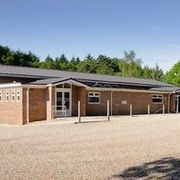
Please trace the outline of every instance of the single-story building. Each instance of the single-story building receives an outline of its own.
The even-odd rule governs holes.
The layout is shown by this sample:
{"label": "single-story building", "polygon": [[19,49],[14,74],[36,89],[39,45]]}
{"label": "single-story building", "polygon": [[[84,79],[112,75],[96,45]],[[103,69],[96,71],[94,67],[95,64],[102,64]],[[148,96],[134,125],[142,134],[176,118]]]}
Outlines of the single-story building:
{"label": "single-story building", "polygon": [[25,124],[29,122],[40,120],[50,120],[57,117],[66,116],[78,116],[78,100],[81,104],[81,116],[103,116],[107,114],[107,101],[109,100],[110,109],[109,107],[110,115],[127,115],[130,111],[130,107],[132,107],[132,113],[137,114],[158,113],[163,111],[166,113],[180,113],[180,88],[169,84],[150,79],[134,78],[123,77],[107,75],[103,75],[87,73],[73,72],[58,70],[54,70],[34,68],[13,66],[0,65],[0,123],[21,124]]}

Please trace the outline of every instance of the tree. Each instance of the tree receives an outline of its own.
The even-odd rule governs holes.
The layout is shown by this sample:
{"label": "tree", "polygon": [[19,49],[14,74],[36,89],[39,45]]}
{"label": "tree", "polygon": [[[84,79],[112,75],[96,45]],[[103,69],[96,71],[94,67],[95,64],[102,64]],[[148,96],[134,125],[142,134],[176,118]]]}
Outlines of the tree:
{"label": "tree", "polygon": [[13,51],[11,50],[7,47],[0,46],[0,63],[3,64],[8,65],[25,66],[33,66],[33,63],[38,62],[39,62],[39,58],[30,51],[31,52],[26,53],[19,50],[17,51]]}
{"label": "tree", "polygon": [[141,59],[137,59],[136,57],[136,53],[132,50],[128,52],[126,51],[124,51],[124,58],[119,61],[118,63],[120,72],[118,73],[120,76],[135,77],[142,77],[143,70],[141,66],[142,62],[142,60]]}
{"label": "tree", "polygon": [[96,65],[96,61],[89,53],[84,60],[80,62],[77,66],[78,71],[82,72],[91,73],[96,73],[97,63]]}
{"label": "tree", "polygon": [[55,61],[55,68],[58,69],[63,70],[67,70],[68,68],[68,63],[69,63],[67,59],[63,53],[61,56],[56,58]]}
{"label": "tree", "polygon": [[112,74],[112,70],[113,71],[111,66],[112,64],[111,63],[111,59],[110,58],[103,55],[99,55],[97,59],[97,66],[98,64],[96,71],[98,74]]}
{"label": "tree", "polygon": [[158,64],[156,64],[155,68],[152,69],[152,79],[154,79],[160,81],[164,81],[165,76],[164,75],[163,70],[159,68]]}
{"label": "tree", "polygon": [[75,71],[79,70],[78,69],[78,64],[80,63],[80,59],[77,57],[78,58],[73,57],[72,58],[69,63],[68,66],[68,70]]}
{"label": "tree", "polygon": [[167,72],[165,80],[167,83],[173,84],[177,86],[180,86],[180,61],[179,61],[175,64],[174,65],[168,72]]}

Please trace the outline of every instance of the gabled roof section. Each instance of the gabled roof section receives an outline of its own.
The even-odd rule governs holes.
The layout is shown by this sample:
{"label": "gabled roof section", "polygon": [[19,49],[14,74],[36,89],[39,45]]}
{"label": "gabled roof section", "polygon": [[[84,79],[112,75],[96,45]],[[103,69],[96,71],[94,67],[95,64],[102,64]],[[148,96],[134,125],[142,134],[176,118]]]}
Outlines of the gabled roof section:
{"label": "gabled roof section", "polygon": [[106,75],[95,74],[87,73],[74,72],[58,70],[41,69],[37,68],[24,67],[14,66],[0,65],[0,76],[15,77],[23,77],[40,79],[44,79],[44,81],[37,81],[36,83],[45,84],[49,82],[54,83],[62,79],[67,79],[65,78],[71,77],[81,83],[90,81],[97,82],[119,83],[123,84],[139,86],[156,87],[169,87],[173,86],[165,83],[150,79],[136,78],[122,77],[118,76]]}
{"label": "gabled roof section", "polygon": [[45,85],[50,84],[54,84],[58,82],[66,81],[68,79],[69,81],[69,78],[48,78],[46,79],[42,79],[31,82],[30,84],[38,84]]}
{"label": "gabled roof section", "polygon": [[59,85],[63,83],[68,83],[73,84],[77,86],[81,86],[86,87],[88,86],[83,83],[79,82],[76,80],[70,77],[68,78],[53,78],[38,80],[30,83],[30,84],[35,85],[42,85],[55,86]]}

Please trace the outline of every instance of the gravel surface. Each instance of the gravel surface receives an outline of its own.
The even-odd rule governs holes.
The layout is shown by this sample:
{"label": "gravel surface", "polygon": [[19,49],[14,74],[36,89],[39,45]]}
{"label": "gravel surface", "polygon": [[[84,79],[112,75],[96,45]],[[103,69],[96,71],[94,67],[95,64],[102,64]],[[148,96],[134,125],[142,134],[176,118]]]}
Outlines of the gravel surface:
{"label": "gravel surface", "polygon": [[164,115],[147,115],[131,117],[127,116],[117,117],[113,117],[110,122],[101,121],[100,119],[96,122],[85,120],[84,123],[76,124],[72,121],[63,121],[57,120],[50,123],[45,122],[33,123],[24,126],[6,125],[0,125],[0,180],[14,180],[57,179],[69,179],[67,180],[80,179],[139,179],[180,179],[180,114]]}

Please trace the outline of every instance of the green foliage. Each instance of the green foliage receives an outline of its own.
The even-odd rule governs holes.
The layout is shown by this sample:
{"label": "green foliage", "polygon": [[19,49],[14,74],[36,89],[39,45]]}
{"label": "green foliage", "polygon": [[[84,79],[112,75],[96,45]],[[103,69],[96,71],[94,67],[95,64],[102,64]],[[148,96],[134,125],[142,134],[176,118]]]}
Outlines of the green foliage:
{"label": "green foliage", "polygon": [[165,79],[167,83],[173,84],[177,86],[180,86],[180,61],[175,64],[174,65],[169,71],[168,73],[167,71],[166,78],[167,79]]}
{"label": "green foliage", "polygon": [[[68,60],[64,54],[54,59],[52,57],[48,56],[43,60],[40,61],[39,57],[35,55],[31,52],[26,53],[19,50],[17,51],[13,51],[8,48],[4,46],[0,46],[0,64],[10,65],[23,66],[42,68],[51,69],[55,69],[81,72],[90,73],[106,74],[113,75],[130,77],[147,78],[155,79],[160,81],[164,81],[165,76],[162,70],[157,64],[154,68],[150,68],[147,66],[142,67],[142,60],[136,57],[136,53],[132,50],[128,52],[124,51],[124,58],[111,58],[104,55],[100,55],[96,58],[92,57],[90,53],[82,60],[73,56],[71,60]],[[178,71],[180,72],[178,68],[175,73],[173,68],[172,72],[167,73],[166,81],[173,84],[179,85],[180,83],[179,77]],[[175,74],[178,75],[178,77],[173,75]]]}
{"label": "green foliage", "polygon": [[141,64],[142,64],[142,60],[141,59],[137,59],[136,57],[136,53],[132,50],[128,52],[126,51],[124,51],[124,58],[119,61],[118,66],[119,64],[119,68],[120,70],[119,75],[123,76],[132,77],[143,77],[143,70]]}
{"label": "green foliage", "polygon": [[79,64],[77,66],[77,70],[80,72],[95,73],[96,73],[96,66],[97,64],[94,58],[89,54],[88,54],[86,58],[85,57],[84,61],[79,62]]}
{"label": "green foliage", "polygon": [[31,52],[26,53],[24,52],[19,51],[21,50],[16,51],[12,51],[7,47],[0,46],[0,63],[3,64],[8,65],[25,66],[33,66],[33,64],[35,64],[39,62],[39,58]]}

